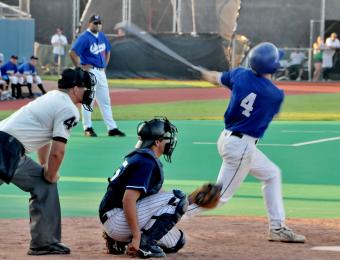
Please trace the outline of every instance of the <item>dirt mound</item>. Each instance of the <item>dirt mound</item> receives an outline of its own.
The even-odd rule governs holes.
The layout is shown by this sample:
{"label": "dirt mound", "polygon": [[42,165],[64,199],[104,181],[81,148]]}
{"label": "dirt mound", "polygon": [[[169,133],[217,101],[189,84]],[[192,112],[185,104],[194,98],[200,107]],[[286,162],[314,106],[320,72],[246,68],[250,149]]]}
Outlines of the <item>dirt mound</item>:
{"label": "dirt mound", "polygon": [[[340,221],[332,219],[288,219],[287,224],[295,230],[305,235],[308,241],[304,244],[298,244],[271,242],[266,241],[267,229],[267,220],[263,218],[241,217],[205,216],[182,221],[179,226],[187,235],[187,245],[177,254],[169,254],[166,259],[212,259],[216,260],[223,259],[238,259],[243,260],[250,259],[254,260],[293,259],[299,260],[304,259],[340,259],[340,252],[318,251],[310,249],[315,246],[335,246],[340,245]],[[131,257],[109,255],[105,254],[104,242],[101,236],[101,226],[97,218],[63,218],[63,242],[71,247],[72,254],[67,256],[40,256],[38,260],[49,259],[127,259]],[[29,228],[27,219],[0,219],[0,259],[35,259],[26,255],[29,242]]]}

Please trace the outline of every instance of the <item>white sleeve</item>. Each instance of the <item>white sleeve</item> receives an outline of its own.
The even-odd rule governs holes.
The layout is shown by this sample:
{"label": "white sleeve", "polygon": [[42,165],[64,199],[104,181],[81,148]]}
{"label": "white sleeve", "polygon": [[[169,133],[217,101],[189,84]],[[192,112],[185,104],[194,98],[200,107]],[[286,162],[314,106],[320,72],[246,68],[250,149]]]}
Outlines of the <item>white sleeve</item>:
{"label": "white sleeve", "polygon": [[52,45],[56,44],[56,40],[57,42],[55,35],[53,35],[51,39],[51,43]]}
{"label": "white sleeve", "polygon": [[79,119],[79,114],[78,110],[73,108],[69,106],[61,108],[57,111],[56,111],[54,123],[52,136],[53,138],[57,137],[61,137],[66,139],[67,141],[69,138],[71,133],[71,129],[78,123]]}
{"label": "white sleeve", "polygon": [[222,76],[223,73],[221,72],[217,74],[216,79],[216,80],[220,86],[226,87],[225,84],[224,86],[221,80]]}
{"label": "white sleeve", "polygon": [[68,43],[66,36],[63,36],[62,39],[62,43],[63,45],[67,45]]}

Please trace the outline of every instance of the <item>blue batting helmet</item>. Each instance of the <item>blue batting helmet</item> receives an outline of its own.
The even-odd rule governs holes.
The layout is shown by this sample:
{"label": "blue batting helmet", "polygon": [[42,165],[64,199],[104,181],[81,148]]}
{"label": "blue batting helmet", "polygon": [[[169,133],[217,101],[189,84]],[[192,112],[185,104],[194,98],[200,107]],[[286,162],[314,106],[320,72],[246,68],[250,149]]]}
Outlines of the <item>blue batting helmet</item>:
{"label": "blue batting helmet", "polygon": [[250,51],[249,58],[249,64],[250,68],[258,74],[260,75],[265,74],[272,74],[276,72],[279,68],[280,66],[279,59],[283,56],[283,52],[280,52],[277,47],[273,44],[268,42],[264,42],[257,45]]}

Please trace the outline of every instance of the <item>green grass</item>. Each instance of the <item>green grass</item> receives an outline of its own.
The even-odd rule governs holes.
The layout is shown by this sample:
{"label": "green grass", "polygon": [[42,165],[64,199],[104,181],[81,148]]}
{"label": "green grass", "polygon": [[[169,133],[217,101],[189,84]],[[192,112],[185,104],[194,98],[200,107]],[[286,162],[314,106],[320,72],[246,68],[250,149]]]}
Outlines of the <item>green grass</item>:
{"label": "green grass", "polygon": [[[118,120],[135,120],[153,117],[156,115],[167,115],[170,119],[193,120],[220,120],[223,118],[223,114],[228,103],[227,99],[222,99],[220,100],[196,101],[188,101],[165,103],[129,105],[125,105],[113,106],[113,110],[114,118]],[[294,121],[305,121],[340,120],[340,107],[339,103],[340,97],[340,93],[336,93],[332,94],[294,95],[287,96],[283,105],[282,110],[277,119],[277,120]],[[95,108],[93,115],[93,120],[101,120],[102,118],[98,108]],[[0,120],[11,114],[14,111],[0,111]]]}
{"label": "green grass", "polygon": [[[109,86],[112,88],[134,88],[141,89],[164,88],[180,88],[201,87],[213,87],[214,85],[205,81],[195,80],[174,80],[152,79],[108,79]],[[43,80],[56,81],[60,78],[56,75],[46,75],[42,76]]]}
{"label": "green grass", "polygon": [[[260,142],[258,147],[274,162],[282,169],[283,193],[287,217],[322,218],[340,218],[340,178],[338,178],[340,144],[340,140],[297,147],[279,146],[271,146],[267,144],[290,144],[337,136],[340,128],[340,122],[289,122],[282,121],[271,124],[265,136]],[[61,177],[59,184],[59,190],[63,216],[97,216],[98,205],[106,189],[107,179],[121,163],[122,159],[132,148],[136,142],[136,127],[139,121],[118,121],[119,126],[128,134],[126,138],[110,138],[106,136],[106,130],[103,121],[98,121],[93,124],[100,137],[94,138],[84,138],[80,123],[72,132],[72,136],[67,145],[67,152],[60,171]],[[217,152],[215,142],[223,126],[223,121],[192,121],[173,121],[179,130],[177,147],[173,155],[173,163],[167,163],[161,158],[164,163],[165,181],[164,189],[168,191],[176,187],[188,193],[204,182],[215,181],[221,164],[221,160]],[[260,182],[249,176],[237,191],[233,199],[221,208],[206,213],[208,214],[258,216],[266,216]],[[28,202],[29,194],[21,191],[14,185],[5,185],[1,185],[0,202],[0,218],[15,217],[27,217]],[[204,145],[194,144],[198,141],[211,143]],[[312,131],[306,134],[306,130]]]}

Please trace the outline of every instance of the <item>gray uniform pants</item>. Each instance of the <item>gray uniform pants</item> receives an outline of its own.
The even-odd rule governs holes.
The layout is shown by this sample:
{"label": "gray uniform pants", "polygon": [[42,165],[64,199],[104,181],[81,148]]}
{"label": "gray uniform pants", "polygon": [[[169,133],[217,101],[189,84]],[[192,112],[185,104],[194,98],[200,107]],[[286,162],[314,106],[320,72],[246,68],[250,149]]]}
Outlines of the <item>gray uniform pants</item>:
{"label": "gray uniform pants", "polygon": [[[11,182],[25,192],[30,192],[31,196],[29,200],[30,227],[31,233],[31,239],[30,248],[34,248],[46,246],[50,244],[56,243],[61,241],[61,220],[60,205],[57,184],[51,184],[45,181],[43,177],[43,168],[37,163],[25,155],[21,157],[21,158],[12,180]],[[3,183],[0,179],[0,185]]]}

